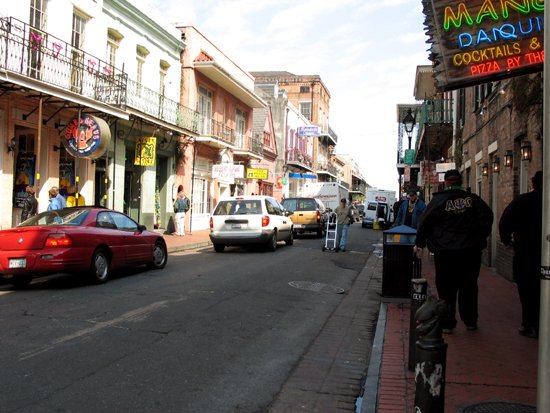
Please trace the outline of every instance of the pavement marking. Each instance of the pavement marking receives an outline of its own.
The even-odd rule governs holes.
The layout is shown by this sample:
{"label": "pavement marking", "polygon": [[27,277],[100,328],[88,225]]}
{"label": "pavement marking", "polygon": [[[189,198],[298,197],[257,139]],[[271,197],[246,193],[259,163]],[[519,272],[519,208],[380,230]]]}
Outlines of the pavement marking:
{"label": "pavement marking", "polygon": [[94,323],[93,327],[83,329],[71,334],[56,339],[51,342],[51,345],[41,347],[35,350],[23,353],[19,361],[27,359],[46,352],[52,349],[57,345],[83,336],[97,332],[107,327],[113,327],[119,323],[131,321],[137,321],[143,318],[148,314],[161,308],[166,307],[167,304],[181,301],[187,298],[180,298],[173,300],[166,300],[157,302],[125,313],[119,317],[108,321],[99,322],[88,320],[88,322]]}

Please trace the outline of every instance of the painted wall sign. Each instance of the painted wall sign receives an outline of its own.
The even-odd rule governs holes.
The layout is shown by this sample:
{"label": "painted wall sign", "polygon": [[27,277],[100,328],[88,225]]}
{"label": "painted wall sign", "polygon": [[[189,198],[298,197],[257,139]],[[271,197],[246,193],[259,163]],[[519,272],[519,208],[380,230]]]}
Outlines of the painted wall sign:
{"label": "painted wall sign", "polygon": [[223,179],[232,178],[244,178],[244,165],[222,164],[217,165],[213,165],[212,170],[212,178],[219,178]]}
{"label": "painted wall sign", "polygon": [[80,128],[78,124],[78,118],[72,119],[67,127],[64,141],[65,149],[75,156],[78,155],[83,158],[95,159],[101,157],[109,147],[111,135],[110,130],[106,122],[100,118],[86,115],[81,117]]}
{"label": "painted wall sign", "polygon": [[247,169],[247,178],[250,179],[268,179],[268,170],[266,169]]}
{"label": "painted wall sign", "polygon": [[134,165],[149,166],[155,166],[156,150],[156,137],[137,137],[136,140],[135,158]]}
{"label": "painted wall sign", "polygon": [[70,185],[75,185],[75,176],[74,172],[75,168],[75,161],[60,161],[59,166],[59,190],[60,194],[64,196],[68,196],[68,189]]}
{"label": "painted wall sign", "polygon": [[425,19],[429,39],[426,43],[431,43],[430,58],[434,63],[435,75],[438,91],[447,91],[487,83],[493,81],[542,71],[544,56],[543,31],[544,9],[544,0],[470,0],[466,1],[448,0],[423,0]]}
{"label": "painted wall sign", "polygon": [[318,136],[320,135],[319,131],[319,127],[315,126],[300,126],[302,127],[298,127],[298,132],[300,136]]}

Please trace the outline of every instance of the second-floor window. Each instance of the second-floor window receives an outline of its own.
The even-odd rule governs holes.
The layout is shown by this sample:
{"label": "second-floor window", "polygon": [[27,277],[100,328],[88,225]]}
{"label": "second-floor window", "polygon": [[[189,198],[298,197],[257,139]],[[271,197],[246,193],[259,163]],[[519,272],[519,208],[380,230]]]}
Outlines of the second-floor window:
{"label": "second-floor window", "polygon": [[212,92],[203,86],[199,85],[197,108],[197,112],[202,116],[201,127],[202,128],[201,133],[207,134],[211,134],[212,105]]}
{"label": "second-floor window", "polygon": [[245,112],[242,110],[237,108],[236,111],[236,125],[237,145],[242,148],[244,144],[244,138],[246,130],[245,119]]}
{"label": "second-floor window", "polygon": [[71,45],[75,48],[82,49],[84,44],[84,40],[86,20],[85,18],[77,13],[73,13],[73,19],[72,36]]}
{"label": "second-floor window", "polygon": [[299,108],[301,113],[306,119],[311,120],[311,102],[301,102],[303,103],[299,103]]}
{"label": "second-floor window", "polygon": [[46,31],[47,12],[47,8],[48,0],[31,0],[30,5],[30,20],[29,22],[30,26],[34,27],[42,31]]}
{"label": "second-floor window", "polygon": [[108,32],[107,51],[107,55],[108,63],[111,69],[111,75],[114,75],[114,69],[116,65],[116,53],[118,48],[120,44],[121,38],[110,31]]}

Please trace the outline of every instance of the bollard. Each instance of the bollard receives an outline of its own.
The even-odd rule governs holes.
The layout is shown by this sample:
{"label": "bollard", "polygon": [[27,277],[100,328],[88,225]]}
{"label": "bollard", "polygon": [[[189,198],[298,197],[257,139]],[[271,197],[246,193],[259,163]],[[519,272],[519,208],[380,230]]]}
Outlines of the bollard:
{"label": "bollard", "polygon": [[447,308],[446,301],[438,299],[435,295],[430,295],[425,303],[416,313],[417,329],[420,336],[416,344],[416,355],[415,378],[416,387],[414,413],[444,413],[445,391],[446,357],[447,346],[442,337],[442,324]]}
{"label": "bollard", "polygon": [[416,364],[415,360],[416,350],[416,343],[419,338],[419,333],[416,327],[416,314],[418,310],[425,302],[427,297],[428,285],[427,280],[423,278],[411,279],[411,308],[410,317],[409,340],[409,346],[408,371],[414,371]]}

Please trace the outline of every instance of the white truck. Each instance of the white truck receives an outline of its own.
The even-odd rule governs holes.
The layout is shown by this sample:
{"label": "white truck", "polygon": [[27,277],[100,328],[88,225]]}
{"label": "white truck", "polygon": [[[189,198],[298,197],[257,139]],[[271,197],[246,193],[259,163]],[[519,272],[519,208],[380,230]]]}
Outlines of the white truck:
{"label": "white truck", "polygon": [[348,190],[337,182],[325,182],[323,183],[309,183],[304,185],[303,192],[303,197],[309,197],[316,198],[322,201],[326,208],[333,210],[340,205],[340,201],[343,197],[348,201]]}
{"label": "white truck", "polygon": [[372,188],[367,189],[367,194],[362,223],[362,227],[373,226],[373,224],[378,212],[379,223],[384,229],[389,227],[390,223],[393,222],[393,216],[391,209],[395,201],[395,191]]}
{"label": "white truck", "polygon": [[396,200],[396,193],[395,191],[373,188],[369,188],[367,191],[366,201],[371,201],[382,202],[387,203],[391,207]]}

